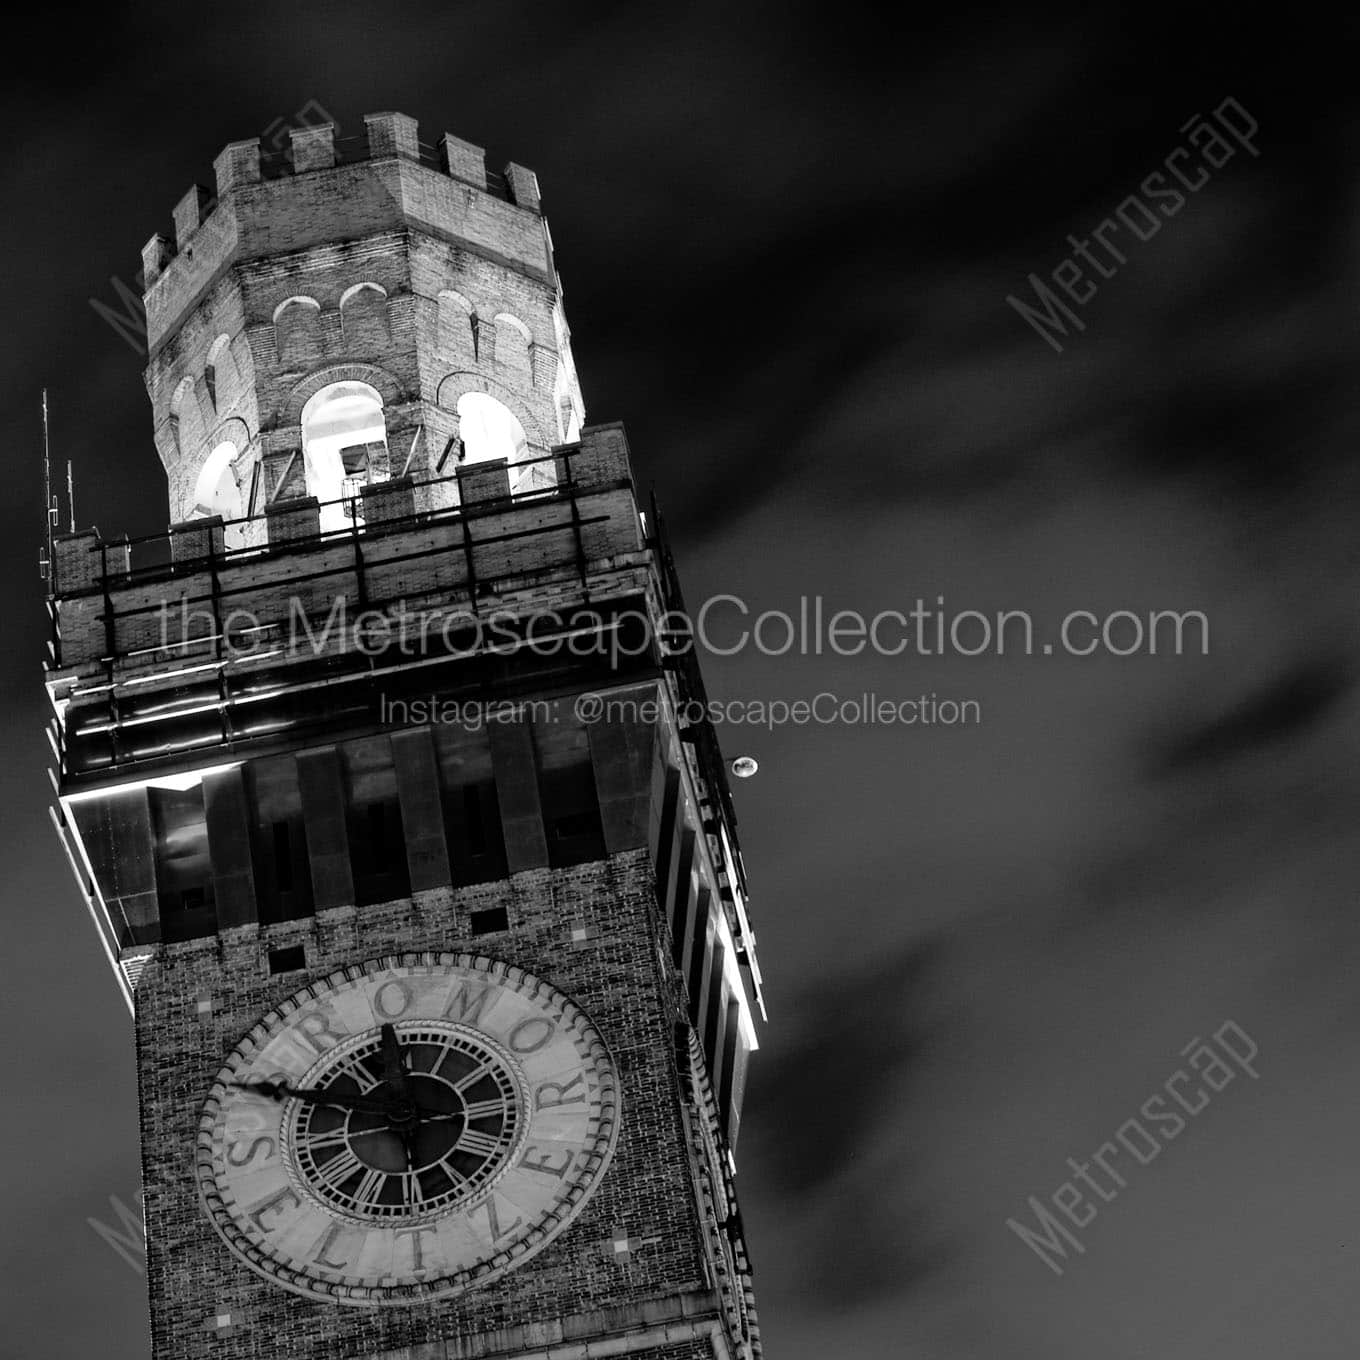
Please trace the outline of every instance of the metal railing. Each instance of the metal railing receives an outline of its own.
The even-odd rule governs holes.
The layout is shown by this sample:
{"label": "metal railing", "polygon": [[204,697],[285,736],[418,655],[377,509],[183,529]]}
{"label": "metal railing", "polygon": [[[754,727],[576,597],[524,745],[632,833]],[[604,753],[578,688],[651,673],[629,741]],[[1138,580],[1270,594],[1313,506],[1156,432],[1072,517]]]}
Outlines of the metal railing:
{"label": "metal railing", "polygon": [[[246,530],[248,526],[264,526],[293,501],[312,503],[310,497],[288,497],[268,502],[263,513],[230,518],[210,517],[144,535],[97,540],[87,550],[101,555],[99,568],[90,586],[66,591],[57,578],[54,598],[97,591],[110,585],[129,586],[167,575],[186,574],[202,570],[207,560],[224,567],[248,558],[352,538],[355,533],[380,534],[414,522],[462,517],[471,514],[503,512],[508,504],[515,506],[558,499],[569,493],[606,489],[602,486],[581,487],[575,476],[575,463],[593,451],[574,445],[507,465],[510,488],[506,496],[465,505],[460,498],[443,505],[416,506],[407,516],[365,521],[363,486],[355,485],[347,494],[316,503],[320,520],[327,508],[338,508],[347,524],[303,537],[219,547],[211,545],[207,553],[176,559],[173,554],[173,540],[219,528],[226,539],[230,530]],[[472,463],[443,476],[394,478],[365,484],[376,493],[390,495],[404,483],[410,486],[414,501],[431,498],[432,489],[456,490],[489,464]],[[533,485],[535,478],[523,471],[546,464],[553,476],[552,483]],[[615,480],[632,488],[630,475]],[[118,558],[126,555],[127,567],[118,566]],[[345,478],[346,484],[360,479]]]}

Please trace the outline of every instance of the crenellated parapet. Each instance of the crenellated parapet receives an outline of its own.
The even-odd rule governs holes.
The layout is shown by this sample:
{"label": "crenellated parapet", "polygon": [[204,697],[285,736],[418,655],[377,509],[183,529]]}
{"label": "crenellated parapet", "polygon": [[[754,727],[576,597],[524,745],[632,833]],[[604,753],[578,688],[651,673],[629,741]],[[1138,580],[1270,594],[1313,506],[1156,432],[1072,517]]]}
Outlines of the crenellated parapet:
{"label": "crenellated parapet", "polygon": [[333,238],[336,220],[326,209],[339,210],[341,221],[360,230],[409,224],[487,251],[534,274],[551,277],[551,252],[542,226],[541,201],[535,172],[511,162],[500,175],[487,169],[485,150],[446,132],[435,149],[419,141],[416,120],[398,112],[366,115],[366,137],[337,140],[333,123],[292,129],[287,152],[267,153],[258,138],[230,143],[214,160],[215,192],[194,184],[172,211],[173,237],[155,234],[143,249],[144,295],[148,312],[148,345],[153,353],[173,328],[186,306],[230,260],[302,249]]}
{"label": "crenellated parapet", "polygon": [[[193,185],[173,209],[173,238],[153,236],[143,253],[149,358],[146,374],[157,447],[167,472],[172,519],[219,514],[240,547],[275,500],[311,495],[326,505],[344,494],[343,485],[407,473],[448,478],[466,461],[503,456],[521,480],[542,476],[541,456],[554,445],[578,437],[585,416],[536,176],[518,164],[492,173],[481,148],[446,133],[435,148],[420,142],[416,121],[398,112],[367,115],[364,138],[338,139],[332,124],[293,129],[286,152],[268,154],[257,139],[228,144],[214,161],[216,193]],[[348,404],[357,426],[350,437],[321,406],[327,393]]]}

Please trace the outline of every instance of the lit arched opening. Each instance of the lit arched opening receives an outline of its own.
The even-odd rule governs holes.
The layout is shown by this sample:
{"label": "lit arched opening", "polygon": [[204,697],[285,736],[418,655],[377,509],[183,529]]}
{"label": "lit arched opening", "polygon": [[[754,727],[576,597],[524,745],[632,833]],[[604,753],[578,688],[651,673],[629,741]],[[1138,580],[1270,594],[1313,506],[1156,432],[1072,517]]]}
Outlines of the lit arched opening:
{"label": "lit arched opening", "polygon": [[359,510],[355,500],[365,484],[389,479],[385,420],[380,393],[367,384],[353,380],[330,384],[311,397],[303,408],[301,421],[305,479],[308,493],[320,500],[322,532],[346,527]]}
{"label": "lit arched opening", "polygon": [[216,445],[205,461],[196,483],[193,517],[221,516],[224,520],[238,518],[242,516],[241,498],[234,467],[238,452],[236,445],[228,440]]}
{"label": "lit arched opening", "polygon": [[536,456],[530,447],[522,424],[504,404],[486,393],[470,392],[458,398],[459,436],[462,446],[460,461],[463,465],[505,458],[509,468],[510,491],[514,494],[556,484],[556,480],[550,464],[536,462],[524,467],[525,461]]}
{"label": "lit arched opening", "polygon": [[194,503],[190,518],[218,516],[228,523],[223,534],[227,548],[241,547],[246,541],[246,525],[230,523],[244,518],[246,511],[238,478],[237,460],[240,452],[235,443],[225,440],[215,446],[203,464],[195,484]]}

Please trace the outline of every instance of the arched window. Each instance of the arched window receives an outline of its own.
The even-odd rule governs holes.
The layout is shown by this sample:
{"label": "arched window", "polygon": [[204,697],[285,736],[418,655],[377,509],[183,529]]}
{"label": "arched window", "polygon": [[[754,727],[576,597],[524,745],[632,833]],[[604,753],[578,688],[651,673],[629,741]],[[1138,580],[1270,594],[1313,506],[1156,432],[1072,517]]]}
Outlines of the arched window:
{"label": "arched window", "polygon": [[390,474],[382,400],[376,389],[356,380],[329,384],[309,399],[302,411],[302,434],[305,476],[308,493],[321,501],[321,530],[343,529],[358,513],[357,499],[364,484],[387,480]]}
{"label": "arched window", "polygon": [[228,371],[231,361],[228,349],[230,342],[229,337],[224,334],[217,337],[208,351],[204,373],[204,383],[212,409],[216,412],[221,404],[228,402],[233,394],[229,389],[232,385]]}
{"label": "arched window", "polygon": [[248,536],[248,525],[234,522],[243,520],[249,512],[238,476],[240,469],[237,461],[240,451],[234,442],[227,440],[217,444],[205,460],[195,484],[194,504],[188,518],[219,516],[225,521],[224,542],[228,550],[245,546]]}
{"label": "arched window", "polygon": [[321,360],[322,348],[319,320],[321,307],[314,299],[304,296],[294,296],[281,303],[274,313],[278,362],[286,368],[308,368]]}
{"label": "arched window", "polygon": [[438,296],[438,344],[449,356],[455,367],[471,367],[478,362],[478,319],[472,302],[462,294],[453,290],[442,290]]}
{"label": "arched window", "polygon": [[217,515],[226,520],[242,517],[243,512],[240,490],[237,482],[235,464],[239,451],[234,443],[226,440],[215,447],[204,462],[195,486],[195,502],[192,514],[194,518]]}
{"label": "arched window", "polygon": [[339,301],[343,339],[347,351],[365,352],[390,340],[386,291],[374,282],[362,282],[346,290]]}
{"label": "arched window", "polygon": [[460,461],[464,464],[505,459],[509,467],[511,492],[516,493],[556,484],[549,463],[534,463],[530,466],[522,466],[536,454],[529,446],[522,424],[503,403],[486,393],[468,392],[458,399],[459,435],[462,445]]}
{"label": "arched window", "polygon": [[499,313],[494,317],[495,329],[495,357],[497,364],[519,377],[530,378],[530,348],[531,335],[527,326],[517,318],[507,313]]}
{"label": "arched window", "polygon": [[185,376],[178,383],[172,395],[168,411],[171,431],[177,451],[195,451],[207,435],[193,377]]}

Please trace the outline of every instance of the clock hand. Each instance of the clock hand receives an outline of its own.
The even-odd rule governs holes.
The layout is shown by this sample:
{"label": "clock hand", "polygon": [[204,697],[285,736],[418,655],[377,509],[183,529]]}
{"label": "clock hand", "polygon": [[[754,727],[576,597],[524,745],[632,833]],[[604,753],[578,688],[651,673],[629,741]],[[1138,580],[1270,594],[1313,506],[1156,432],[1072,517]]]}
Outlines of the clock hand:
{"label": "clock hand", "polygon": [[[402,1146],[408,1173],[414,1173],[416,1169],[416,1153],[415,1149],[416,1127],[402,1127],[397,1130]],[[407,1202],[407,1208],[411,1207],[409,1192],[410,1182],[409,1178],[403,1178],[403,1192]]]}
{"label": "clock hand", "polygon": [[416,1136],[424,1111],[412,1093],[405,1066],[405,1056],[392,1023],[384,1023],[380,1028],[384,1081],[390,1093],[390,1117],[401,1142],[408,1172],[414,1172],[416,1168]]}
{"label": "clock hand", "polygon": [[234,1082],[232,1086],[262,1095],[280,1102],[290,1098],[298,1099],[310,1104],[326,1106],[353,1112],[387,1115],[390,1110],[390,1102],[378,1097],[340,1092],[324,1089],[292,1087],[286,1082],[261,1081],[252,1083]]}
{"label": "clock hand", "polygon": [[390,1023],[384,1023],[380,1030],[382,1055],[385,1081],[403,1099],[410,1097],[405,1064],[405,1056],[398,1039],[394,1026]]}

